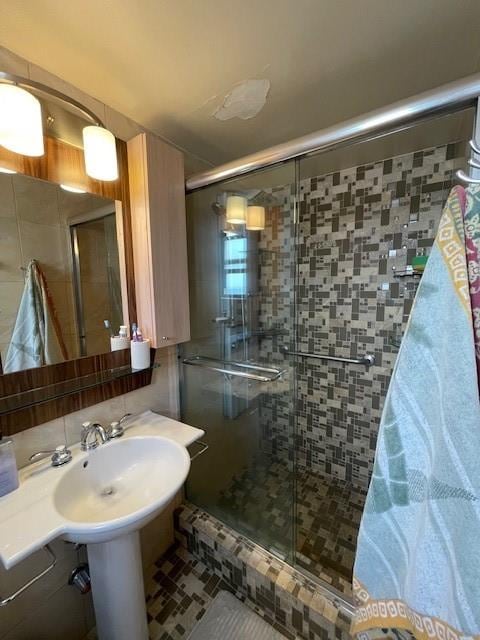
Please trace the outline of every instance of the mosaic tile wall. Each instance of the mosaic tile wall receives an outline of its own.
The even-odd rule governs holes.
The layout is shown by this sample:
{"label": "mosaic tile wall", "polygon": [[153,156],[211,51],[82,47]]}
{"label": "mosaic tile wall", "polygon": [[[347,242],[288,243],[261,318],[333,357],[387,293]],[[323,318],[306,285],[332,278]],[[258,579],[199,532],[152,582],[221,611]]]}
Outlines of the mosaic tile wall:
{"label": "mosaic tile wall", "polygon": [[[370,353],[375,355],[376,364],[367,371],[364,366],[327,363],[302,358],[296,363],[297,463],[300,470],[308,469],[364,488],[368,486],[381,411],[398,348],[412,305],[418,281],[414,276],[396,277],[416,255],[429,255],[443,206],[453,183],[456,169],[464,166],[464,143],[454,143],[301,181],[297,246],[298,271],[296,284],[297,300],[296,334],[298,350],[354,358]],[[261,324],[291,327],[294,305],[287,291],[293,280],[290,248],[293,235],[291,209],[293,187],[272,191],[280,205],[270,213],[259,247],[268,259],[269,252],[276,257],[260,263],[260,277],[265,293],[261,309]],[[287,410],[276,407],[276,395],[265,395],[261,406],[264,447],[287,459],[291,454],[292,423]],[[282,339],[261,343],[261,357],[277,359]]]}

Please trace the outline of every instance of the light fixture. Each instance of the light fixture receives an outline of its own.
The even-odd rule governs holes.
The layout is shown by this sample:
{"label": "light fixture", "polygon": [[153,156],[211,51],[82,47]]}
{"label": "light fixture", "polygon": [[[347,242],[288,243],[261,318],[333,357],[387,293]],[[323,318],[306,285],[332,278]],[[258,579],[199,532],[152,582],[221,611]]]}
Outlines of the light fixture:
{"label": "light fixture", "polygon": [[246,229],[253,231],[263,230],[265,227],[265,208],[262,206],[252,205],[247,207],[246,222]]}
{"label": "light fixture", "polygon": [[41,106],[39,100],[26,90],[16,85],[0,83],[0,145],[13,152],[29,156],[42,156],[44,152]]}
{"label": "light fixture", "polygon": [[60,184],[60,187],[65,191],[70,192],[76,194],[85,194],[86,190],[64,184]]}
{"label": "light fixture", "polygon": [[227,197],[226,204],[226,221],[235,224],[246,224],[247,201],[245,197],[236,195],[232,195]]}
{"label": "light fixture", "polygon": [[85,170],[87,175],[97,180],[108,181],[116,180],[119,176],[116,149],[116,141],[114,135],[104,127],[102,122],[95,113],[74,99],[54,89],[35,81],[8,73],[0,70],[0,145],[13,152],[28,156],[40,156],[44,154],[44,145],[42,125],[42,111],[40,101],[36,98],[37,91],[41,96],[45,94],[77,110],[90,123],[83,130]]}
{"label": "light fixture", "polygon": [[116,151],[116,143],[115,138],[111,132],[100,126],[87,126],[83,130],[84,155],[86,172],[89,176],[98,180],[107,181],[112,181],[118,179],[118,169]]}
{"label": "light fixture", "polygon": [[0,173],[7,174],[15,174],[18,173],[14,170],[3,167],[0,167]]}

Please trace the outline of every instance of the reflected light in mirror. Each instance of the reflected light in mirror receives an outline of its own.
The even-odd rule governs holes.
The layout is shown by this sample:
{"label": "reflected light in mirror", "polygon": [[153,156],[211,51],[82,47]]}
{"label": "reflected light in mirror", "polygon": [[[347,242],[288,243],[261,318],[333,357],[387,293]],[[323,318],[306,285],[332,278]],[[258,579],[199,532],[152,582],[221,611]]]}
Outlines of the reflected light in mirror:
{"label": "reflected light in mirror", "polygon": [[245,224],[246,220],[247,205],[247,201],[245,197],[236,195],[232,195],[227,197],[226,206],[226,221],[235,224]]}
{"label": "reflected light in mirror", "polygon": [[0,83],[0,145],[13,152],[28,156],[43,156],[44,150],[41,105],[37,98],[27,91],[14,85]]}
{"label": "reflected light in mirror", "polygon": [[60,187],[65,191],[77,194],[85,194],[86,190],[71,186],[64,184],[60,184]]}
{"label": "reflected light in mirror", "polygon": [[99,126],[92,125],[83,128],[83,134],[84,152],[86,173],[91,177],[98,180],[107,181],[115,181],[118,177],[118,168],[116,150],[116,143],[114,135],[110,131]]}
{"label": "reflected light in mirror", "polygon": [[264,230],[265,226],[265,208],[262,206],[253,205],[247,207],[246,225],[246,229],[254,231]]}

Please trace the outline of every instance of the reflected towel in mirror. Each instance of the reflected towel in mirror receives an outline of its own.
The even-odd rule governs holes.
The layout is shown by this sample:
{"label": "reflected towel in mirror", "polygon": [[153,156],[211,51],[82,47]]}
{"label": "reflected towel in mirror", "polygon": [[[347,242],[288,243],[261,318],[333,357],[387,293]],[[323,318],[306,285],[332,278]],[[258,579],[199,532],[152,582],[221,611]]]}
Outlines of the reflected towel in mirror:
{"label": "reflected towel in mirror", "polygon": [[67,351],[65,346],[53,301],[48,288],[44,274],[36,261],[32,259],[26,270],[25,285],[2,372],[7,373],[58,363],[68,359]]}

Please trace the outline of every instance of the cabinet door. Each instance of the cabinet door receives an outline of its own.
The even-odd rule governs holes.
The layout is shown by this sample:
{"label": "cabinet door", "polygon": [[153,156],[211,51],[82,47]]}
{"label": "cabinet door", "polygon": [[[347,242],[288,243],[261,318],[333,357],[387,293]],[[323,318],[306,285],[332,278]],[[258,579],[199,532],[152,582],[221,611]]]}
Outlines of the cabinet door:
{"label": "cabinet door", "polygon": [[188,276],[186,234],[183,154],[155,136],[143,133],[128,141],[128,158],[132,227],[137,315],[137,321],[145,336],[151,339],[153,347],[158,348],[190,340]]}

